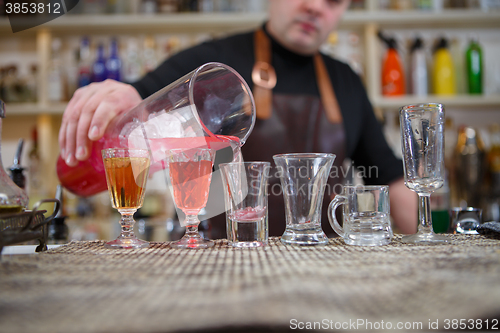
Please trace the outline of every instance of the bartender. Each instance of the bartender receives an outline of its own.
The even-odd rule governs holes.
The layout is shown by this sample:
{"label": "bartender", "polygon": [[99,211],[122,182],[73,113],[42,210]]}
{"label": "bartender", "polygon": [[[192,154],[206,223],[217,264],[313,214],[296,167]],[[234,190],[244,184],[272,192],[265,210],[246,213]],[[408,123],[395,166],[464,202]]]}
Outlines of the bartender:
{"label": "bartender", "polygon": [[[402,162],[396,158],[384,138],[381,126],[375,116],[361,80],[348,65],[320,53],[319,48],[331,32],[336,29],[342,16],[350,5],[350,0],[269,0],[269,19],[257,30],[203,43],[178,53],[165,61],[160,66],[132,85],[108,80],[78,89],[65,110],[59,136],[61,155],[69,166],[73,166],[89,157],[90,143],[102,137],[108,124],[114,117],[127,111],[141,102],[145,98],[198,67],[208,62],[221,62],[234,68],[251,85],[256,103],[257,120],[254,129],[242,150],[244,161],[272,161],[272,155],[286,153],[312,152],[334,153],[336,157],[333,168],[340,171],[330,177],[323,207],[322,222],[325,232],[332,233],[326,215],[327,203],[339,190],[343,173],[342,166],[345,158],[350,158],[361,171],[365,185],[390,185],[391,214],[398,230],[403,233],[415,233],[417,224],[417,202],[415,194],[404,186]],[[282,193],[269,194],[269,235],[280,236],[286,227]],[[224,213],[212,220],[212,238],[225,238]],[[271,185],[279,180],[273,176],[270,180]]]}

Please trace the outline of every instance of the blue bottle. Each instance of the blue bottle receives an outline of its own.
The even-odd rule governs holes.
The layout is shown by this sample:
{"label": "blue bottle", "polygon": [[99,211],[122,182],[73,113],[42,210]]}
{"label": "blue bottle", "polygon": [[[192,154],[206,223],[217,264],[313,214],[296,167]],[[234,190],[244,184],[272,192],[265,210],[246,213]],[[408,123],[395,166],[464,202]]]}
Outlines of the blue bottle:
{"label": "blue bottle", "polygon": [[80,46],[79,54],[78,77],[78,86],[79,88],[87,85],[91,83],[91,72],[90,47],[90,43],[88,37],[83,37]]}
{"label": "blue bottle", "polygon": [[112,79],[117,81],[121,81],[121,71],[122,63],[118,53],[118,44],[116,39],[113,39],[111,43],[110,50],[110,55],[106,62],[106,69],[107,77],[108,79]]}
{"label": "blue bottle", "polygon": [[92,82],[100,82],[105,80],[107,76],[106,75],[106,60],[104,54],[104,46],[101,44],[99,44],[97,50],[97,57],[92,67]]}

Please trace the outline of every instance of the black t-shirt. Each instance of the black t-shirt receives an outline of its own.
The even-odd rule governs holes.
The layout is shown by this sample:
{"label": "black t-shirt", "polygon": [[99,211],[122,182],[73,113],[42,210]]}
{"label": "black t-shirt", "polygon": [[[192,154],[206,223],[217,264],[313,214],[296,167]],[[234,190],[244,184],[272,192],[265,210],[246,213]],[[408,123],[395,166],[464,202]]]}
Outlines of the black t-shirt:
{"label": "black t-shirt", "polygon": [[[387,184],[403,176],[402,162],[396,158],[384,138],[381,127],[374,114],[363,85],[358,75],[346,64],[327,56],[323,55],[324,60],[342,113],[346,138],[346,146],[345,153],[360,169],[366,184]],[[251,72],[254,64],[254,47],[253,32],[248,32],[213,41],[203,43],[178,53],[165,61],[155,70],[133,85],[143,98],[152,94],[198,67],[208,62],[221,62],[235,69],[252,88]],[[314,69],[313,57],[299,55],[288,50],[283,47],[268,35],[272,44],[272,64],[276,72],[278,79],[273,92],[277,93],[296,94],[319,96]]]}

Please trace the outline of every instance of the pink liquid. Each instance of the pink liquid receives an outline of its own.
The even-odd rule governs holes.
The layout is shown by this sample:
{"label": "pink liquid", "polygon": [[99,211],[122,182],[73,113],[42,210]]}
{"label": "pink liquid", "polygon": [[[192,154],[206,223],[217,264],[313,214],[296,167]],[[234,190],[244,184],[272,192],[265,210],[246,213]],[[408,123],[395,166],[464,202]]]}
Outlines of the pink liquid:
{"label": "pink liquid", "polygon": [[234,211],[231,215],[231,219],[237,220],[243,222],[250,221],[254,221],[260,219],[264,217],[266,213],[266,207],[256,206],[258,207],[248,207]]}
{"label": "pink liquid", "polygon": [[200,160],[202,161],[172,162],[169,164],[170,176],[173,188],[175,202],[178,208],[188,215],[197,215],[202,208],[206,205],[208,197],[209,189],[212,173],[212,161]]}
{"label": "pink liquid", "polygon": [[[101,150],[105,148],[122,147],[117,140],[103,139],[93,142],[90,158],[74,167],[69,167],[60,156],[57,162],[57,172],[61,185],[74,194],[81,196],[90,196],[107,190],[106,180],[104,167],[102,159]],[[190,148],[205,147],[217,150],[231,146],[234,150],[240,146],[238,137],[218,135],[214,137],[163,138],[159,139],[149,139],[148,143],[153,154],[150,170],[150,175],[169,166],[166,160],[169,149],[180,148]]]}

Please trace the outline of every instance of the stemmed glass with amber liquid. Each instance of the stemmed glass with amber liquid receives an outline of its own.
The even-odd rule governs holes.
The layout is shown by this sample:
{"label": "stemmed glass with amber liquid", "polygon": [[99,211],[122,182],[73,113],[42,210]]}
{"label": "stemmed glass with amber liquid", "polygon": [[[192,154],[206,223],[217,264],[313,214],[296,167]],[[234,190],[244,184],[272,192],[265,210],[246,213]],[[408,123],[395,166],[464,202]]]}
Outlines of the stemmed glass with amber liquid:
{"label": "stemmed glass with amber liquid", "polygon": [[174,149],[170,150],[169,161],[169,172],[176,206],[186,214],[185,222],[186,228],[185,235],[180,240],[170,244],[172,248],[198,249],[213,247],[215,242],[202,238],[198,231],[198,226],[200,222],[198,215],[201,210],[207,203],[212,174],[212,170],[215,152],[210,149],[204,148],[196,148],[192,149]]}
{"label": "stemmed glass with amber liquid", "polygon": [[143,204],[146,183],[149,171],[150,163],[149,151],[141,149],[133,149],[111,148],[102,150],[102,155],[105,169],[107,184],[113,208],[117,209],[121,216],[120,222],[121,226],[121,233],[118,238],[105,244],[106,248],[122,249],[145,248],[149,246],[148,242],[138,239],[133,232],[133,227],[135,223],[133,215]]}

